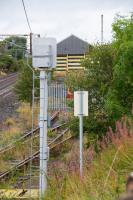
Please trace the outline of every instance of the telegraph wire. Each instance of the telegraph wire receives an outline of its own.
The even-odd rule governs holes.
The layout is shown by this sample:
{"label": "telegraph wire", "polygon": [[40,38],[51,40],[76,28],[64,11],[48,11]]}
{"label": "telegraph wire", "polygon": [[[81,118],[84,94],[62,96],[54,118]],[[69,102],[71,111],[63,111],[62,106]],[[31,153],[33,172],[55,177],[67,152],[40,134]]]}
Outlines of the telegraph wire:
{"label": "telegraph wire", "polygon": [[28,16],[25,5],[24,0],[21,0],[22,2],[23,7],[25,14],[27,22],[29,28],[31,33],[32,33],[32,31],[29,20]]}

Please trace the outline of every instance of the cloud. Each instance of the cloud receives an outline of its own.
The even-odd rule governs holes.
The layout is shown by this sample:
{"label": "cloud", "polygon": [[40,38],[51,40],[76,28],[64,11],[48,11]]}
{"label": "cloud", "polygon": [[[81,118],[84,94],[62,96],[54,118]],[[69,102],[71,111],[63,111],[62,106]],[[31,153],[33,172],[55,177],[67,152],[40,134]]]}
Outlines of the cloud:
{"label": "cloud", "polygon": [[[42,35],[52,36],[57,37],[58,41],[66,37],[71,34],[74,34],[86,40],[91,43],[100,40],[100,15],[104,13],[104,37],[105,41],[111,40],[111,26],[115,13],[127,14],[133,7],[133,0],[109,0],[111,1],[103,0],[47,0],[49,1],[41,0],[25,0],[27,10],[33,32],[38,33]],[[6,33],[28,33],[29,31],[23,9],[22,5],[21,0],[1,0],[1,9],[0,16],[1,32]]]}

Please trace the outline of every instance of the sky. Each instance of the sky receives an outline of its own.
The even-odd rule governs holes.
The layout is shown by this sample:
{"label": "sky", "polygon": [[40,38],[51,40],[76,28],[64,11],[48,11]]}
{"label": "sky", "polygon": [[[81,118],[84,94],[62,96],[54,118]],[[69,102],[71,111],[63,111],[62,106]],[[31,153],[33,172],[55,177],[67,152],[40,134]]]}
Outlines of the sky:
{"label": "sky", "polygon": [[[129,15],[133,10],[133,0],[25,0],[25,3],[31,26],[33,33],[41,34],[41,36],[56,37],[58,42],[65,38],[72,34],[73,34],[90,43],[95,43],[100,41],[101,35],[101,14],[105,15],[104,16],[104,41],[107,42],[112,39],[112,32],[111,25],[114,20],[115,14],[125,15]],[[22,34],[29,33],[29,28],[28,28],[21,0],[0,0],[0,34],[9,34],[7,33],[13,34],[18,33]]]}

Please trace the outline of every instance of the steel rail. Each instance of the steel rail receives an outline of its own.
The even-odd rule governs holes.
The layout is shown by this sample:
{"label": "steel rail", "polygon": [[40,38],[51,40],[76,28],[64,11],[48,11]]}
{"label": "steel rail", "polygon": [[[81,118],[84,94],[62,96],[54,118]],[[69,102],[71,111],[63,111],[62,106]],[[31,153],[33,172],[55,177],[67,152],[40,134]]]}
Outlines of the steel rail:
{"label": "steel rail", "polygon": [[0,80],[0,96],[3,96],[3,98],[6,94],[6,96],[11,93],[11,92],[16,81],[17,73],[13,74],[12,74],[3,79]]}
{"label": "steel rail", "polygon": [[0,90],[0,96],[4,96],[11,92],[11,91],[13,88],[13,86],[9,86],[8,88]]}
{"label": "steel rail", "polygon": [[17,76],[17,73],[12,73],[3,77],[0,77],[0,83],[4,82],[5,81],[9,80]]}
{"label": "steel rail", "polygon": [[[33,133],[35,137],[37,133],[39,136],[38,130],[39,132],[39,127],[36,128],[32,131],[28,132],[27,132],[22,136],[5,147],[1,149],[0,150],[0,154],[2,154],[8,151],[9,150],[13,149],[14,148],[16,143],[28,138],[28,137],[33,136]],[[51,116],[51,120],[55,120],[55,118],[57,118],[59,114],[58,110],[57,112],[56,112]],[[56,126],[50,129],[52,131],[54,131],[58,129],[64,125],[65,124],[61,124],[61,125]]]}
{"label": "steel rail", "polygon": [[3,82],[0,86],[0,90],[1,90],[5,89],[14,84],[15,84],[16,81],[16,77],[11,77],[13,78],[9,80],[5,80],[4,83]]}
{"label": "steel rail", "polygon": [[[38,158],[38,157],[40,153],[38,150],[37,152],[36,152],[31,156],[18,163],[18,164],[12,167],[8,170],[0,174],[0,180],[7,177],[8,176],[14,171],[17,169],[18,169],[24,166],[30,162],[30,161],[35,159]],[[50,150],[52,150],[58,146],[64,143],[72,138],[74,136],[69,136],[69,137],[60,142],[56,144],[52,147],[50,147]],[[61,136],[57,136],[50,144],[49,142],[49,146],[53,144],[54,144],[54,142],[58,140],[60,138],[66,133],[67,133],[69,129],[68,128],[64,130],[60,135]]]}
{"label": "steel rail", "polygon": [[3,80],[12,76],[18,73],[16,72],[11,72],[13,73],[9,73],[4,75],[0,75],[0,80]]}

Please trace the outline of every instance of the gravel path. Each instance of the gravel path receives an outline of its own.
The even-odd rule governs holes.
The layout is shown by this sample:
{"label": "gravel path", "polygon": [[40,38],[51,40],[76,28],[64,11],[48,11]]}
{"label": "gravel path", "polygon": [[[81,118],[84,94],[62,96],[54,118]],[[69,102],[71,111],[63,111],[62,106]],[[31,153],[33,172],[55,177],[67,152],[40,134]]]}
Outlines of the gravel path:
{"label": "gravel path", "polygon": [[2,128],[2,122],[3,122],[8,118],[12,117],[12,116],[16,115],[16,109],[18,108],[19,104],[17,100],[16,101],[16,97],[14,93],[11,93],[10,95],[4,98],[0,97],[0,132]]}
{"label": "gravel path", "polygon": [[[14,85],[16,81],[17,75],[16,73],[11,73],[13,74],[10,74],[4,77],[0,77],[0,132],[2,129],[2,124],[6,119],[11,117],[15,115],[16,114],[16,110],[18,107],[18,103],[16,96],[13,91],[13,85]],[[2,92],[5,91],[5,93]]]}

